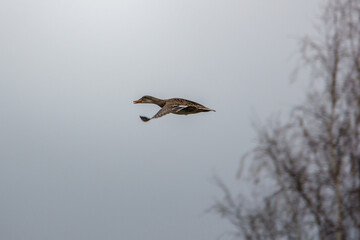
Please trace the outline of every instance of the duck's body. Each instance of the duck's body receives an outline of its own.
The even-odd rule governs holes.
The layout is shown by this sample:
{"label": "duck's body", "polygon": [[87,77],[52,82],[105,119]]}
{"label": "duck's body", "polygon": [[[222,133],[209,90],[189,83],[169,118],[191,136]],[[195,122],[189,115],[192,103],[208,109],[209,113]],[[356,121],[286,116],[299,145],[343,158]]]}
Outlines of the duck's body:
{"label": "duck's body", "polygon": [[155,114],[152,118],[148,118],[144,116],[140,116],[141,119],[146,122],[154,118],[158,118],[170,113],[181,115],[195,114],[196,113],[214,111],[215,113],[215,110],[206,107],[198,103],[188,100],[180,98],[163,99],[159,99],[151,96],[145,96],[140,99],[136,101],[134,101],[135,104],[140,103],[150,103],[158,105],[161,108],[158,113]]}

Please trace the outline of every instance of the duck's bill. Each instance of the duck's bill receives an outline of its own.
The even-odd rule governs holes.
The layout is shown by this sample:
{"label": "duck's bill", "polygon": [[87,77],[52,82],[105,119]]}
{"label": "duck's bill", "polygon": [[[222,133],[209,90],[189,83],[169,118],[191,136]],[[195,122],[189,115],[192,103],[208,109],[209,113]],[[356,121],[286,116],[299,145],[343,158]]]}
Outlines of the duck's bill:
{"label": "duck's bill", "polygon": [[135,104],[142,103],[142,100],[140,99],[132,102]]}

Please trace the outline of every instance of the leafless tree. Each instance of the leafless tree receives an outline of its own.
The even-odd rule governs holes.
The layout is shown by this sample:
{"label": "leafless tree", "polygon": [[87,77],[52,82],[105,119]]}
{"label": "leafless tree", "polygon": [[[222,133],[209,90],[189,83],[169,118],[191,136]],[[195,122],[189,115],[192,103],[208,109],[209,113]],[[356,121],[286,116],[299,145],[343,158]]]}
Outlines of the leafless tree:
{"label": "leafless tree", "polygon": [[248,163],[246,174],[242,174],[240,181],[253,188],[255,193],[250,201],[244,194],[234,198],[225,185],[218,179],[218,184],[224,193],[224,198],[213,205],[212,210],[229,220],[237,229],[237,237],[244,239],[360,239],[360,0],[329,0],[324,7],[317,36],[305,37],[301,43],[301,55],[304,62],[311,70],[312,88],[309,92],[306,103],[295,108],[286,122],[275,121],[275,123],[257,129],[258,141],[256,146],[245,159]]}

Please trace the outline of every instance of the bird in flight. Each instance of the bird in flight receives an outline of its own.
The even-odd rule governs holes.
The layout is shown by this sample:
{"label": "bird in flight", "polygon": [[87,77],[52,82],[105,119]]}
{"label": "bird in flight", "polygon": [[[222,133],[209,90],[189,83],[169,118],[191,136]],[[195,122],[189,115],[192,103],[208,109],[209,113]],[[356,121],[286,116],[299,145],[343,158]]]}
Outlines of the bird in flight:
{"label": "bird in flight", "polygon": [[140,116],[141,120],[145,122],[146,122],[152,119],[158,118],[170,113],[181,115],[195,114],[196,113],[214,111],[215,113],[215,110],[206,107],[198,103],[188,100],[180,98],[160,99],[151,96],[145,95],[147,96],[144,96],[138,100],[134,101],[134,104],[145,103],[149,103],[158,105],[158,106],[162,108],[151,118],[149,118],[145,116]]}

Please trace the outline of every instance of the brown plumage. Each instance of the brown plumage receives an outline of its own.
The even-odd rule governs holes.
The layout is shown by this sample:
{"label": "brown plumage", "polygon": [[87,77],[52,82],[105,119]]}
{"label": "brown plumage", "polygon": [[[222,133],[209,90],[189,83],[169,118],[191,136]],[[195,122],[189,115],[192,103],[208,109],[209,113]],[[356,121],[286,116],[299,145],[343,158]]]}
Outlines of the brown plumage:
{"label": "brown plumage", "polygon": [[161,107],[161,109],[151,118],[146,117],[144,116],[140,116],[141,120],[145,122],[155,118],[158,118],[170,113],[182,115],[194,114],[196,113],[214,111],[215,113],[215,110],[206,107],[198,103],[188,100],[180,98],[176,98],[166,99],[165,100],[156,98],[151,96],[143,96],[143,97],[136,101],[134,101],[134,104],[141,103],[150,103],[155,104]]}

